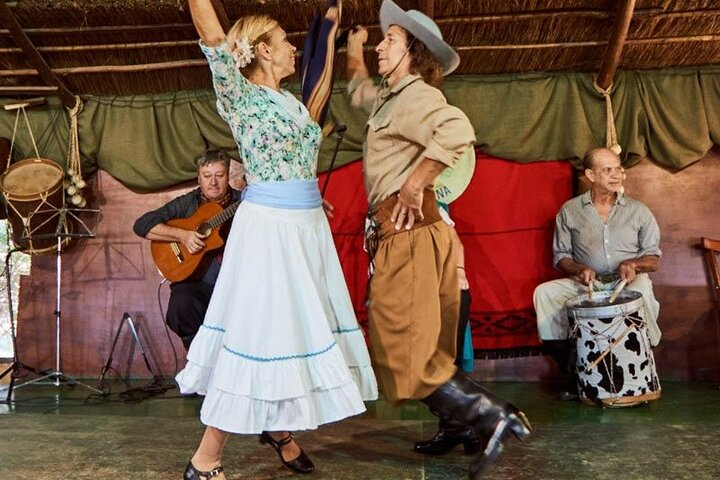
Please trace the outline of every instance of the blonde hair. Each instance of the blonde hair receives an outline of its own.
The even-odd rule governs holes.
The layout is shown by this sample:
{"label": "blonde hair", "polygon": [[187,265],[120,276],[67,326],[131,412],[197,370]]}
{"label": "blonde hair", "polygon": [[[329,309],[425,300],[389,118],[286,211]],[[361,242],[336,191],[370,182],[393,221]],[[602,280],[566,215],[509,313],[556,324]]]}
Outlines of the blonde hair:
{"label": "blonde hair", "polygon": [[[226,38],[231,53],[237,48],[236,41],[246,37],[249,44],[253,52],[253,54],[258,43],[263,42],[269,42],[273,30],[280,27],[277,21],[266,15],[251,15],[240,18],[229,31]],[[252,61],[246,67],[241,69],[244,73],[254,70],[259,63]]]}

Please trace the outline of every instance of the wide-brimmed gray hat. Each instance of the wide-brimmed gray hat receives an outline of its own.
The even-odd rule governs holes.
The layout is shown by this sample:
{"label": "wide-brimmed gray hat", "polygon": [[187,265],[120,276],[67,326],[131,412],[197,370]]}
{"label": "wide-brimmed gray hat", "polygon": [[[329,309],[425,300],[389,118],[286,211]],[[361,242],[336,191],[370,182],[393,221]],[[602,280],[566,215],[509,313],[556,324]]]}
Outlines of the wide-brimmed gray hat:
{"label": "wide-brimmed gray hat", "polygon": [[439,28],[433,20],[421,12],[416,10],[404,11],[391,0],[384,0],[380,9],[380,23],[384,35],[391,25],[397,25],[408,31],[426,46],[438,61],[443,69],[443,75],[448,75],[458,67],[460,60],[456,51],[444,41]]}

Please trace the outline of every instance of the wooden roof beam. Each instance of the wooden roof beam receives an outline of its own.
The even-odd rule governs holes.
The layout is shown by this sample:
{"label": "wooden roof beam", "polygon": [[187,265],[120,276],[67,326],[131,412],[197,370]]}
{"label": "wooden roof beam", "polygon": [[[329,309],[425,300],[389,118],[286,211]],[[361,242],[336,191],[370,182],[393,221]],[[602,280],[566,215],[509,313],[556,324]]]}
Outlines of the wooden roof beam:
{"label": "wooden roof beam", "polygon": [[[123,65],[103,65],[78,67],[56,68],[51,71],[57,75],[91,74],[104,73],[123,73],[142,72],[173,69],[189,67],[207,67],[207,60],[201,59],[194,59],[190,60],[185,60],[161,62],[143,64]],[[39,72],[33,69],[18,69],[16,70],[0,70],[0,78],[7,77],[37,76]]]}
{"label": "wooden roof beam", "polygon": [[47,95],[54,95],[57,93],[58,87],[54,86],[27,86],[23,87],[17,86],[0,86],[0,97],[2,96]]}
{"label": "wooden roof beam", "polygon": [[609,39],[597,78],[597,85],[604,90],[608,88],[612,83],[613,77],[621,58],[622,52],[632,18],[635,5],[635,0],[620,0],[618,4],[618,8],[611,35]]}
{"label": "wooden roof beam", "polygon": [[47,85],[58,87],[57,95],[67,108],[74,108],[76,104],[75,96],[53,72],[31,42],[20,26],[5,0],[0,0],[0,20],[10,32],[16,44],[22,49]]}
{"label": "wooden roof beam", "polygon": [[[181,40],[179,41],[145,42],[141,42],[114,44],[92,44],[64,46],[53,46],[35,47],[39,52],[46,53],[58,53],[81,52],[96,51],[137,50],[146,49],[169,48],[197,47],[198,43],[197,40]],[[0,54],[7,53],[22,53],[22,49],[15,47],[0,47]]]}

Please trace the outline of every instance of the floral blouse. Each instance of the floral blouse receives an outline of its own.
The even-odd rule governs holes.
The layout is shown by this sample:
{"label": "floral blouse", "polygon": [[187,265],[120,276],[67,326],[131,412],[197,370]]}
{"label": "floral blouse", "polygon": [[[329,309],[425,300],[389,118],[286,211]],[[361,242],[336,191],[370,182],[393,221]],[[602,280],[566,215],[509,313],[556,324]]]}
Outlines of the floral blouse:
{"label": "floral blouse", "polygon": [[[315,179],[319,146],[322,139],[321,129],[310,117],[304,106],[287,91],[276,92],[248,81],[238,70],[225,42],[218,47],[207,47],[201,41],[200,46],[208,60],[212,75],[219,115],[229,124],[243,161],[248,183],[267,181],[298,180]],[[294,104],[292,112],[286,106]]]}

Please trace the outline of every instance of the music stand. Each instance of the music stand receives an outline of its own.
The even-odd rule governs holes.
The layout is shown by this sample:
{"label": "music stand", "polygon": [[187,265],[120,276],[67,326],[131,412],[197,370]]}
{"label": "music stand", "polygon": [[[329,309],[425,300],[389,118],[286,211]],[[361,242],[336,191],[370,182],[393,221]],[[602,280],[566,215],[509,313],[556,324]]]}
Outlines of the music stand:
{"label": "music stand", "polygon": [[[96,393],[102,393],[101,391],[70,376],[62,373],[61,368],[61,292],[62,254],[63,240],[77,238],[95,238],[95,229],[100,219],[101,210],[95,209],[71,208],[63,207],[57,210],[45,210],[33,212],[28,218],[26,225],[31,225],[32,214],[49,214],[48,222],[57,217],[57,225],[54,233],[21,236],[18,241],[35,241],[56,238],[56,308],[54,312],[55,318],[55,335],[56,345],[54,370],[35,379],[16,385],[12,381],[7,399],[9,403],[12,393],[12,386],[18,388],[29,385],[53,385],[57,387],[63,384],[80,385]],[[89,225],[79,217],[85,213],[89,214],[94,224]],[[68,219],[79,230],[74,232],[67,228]],[[28,369],[34,373],[38,373],[36,369]],[[53,379],[49,382],[42,382],[47,379]]]}

